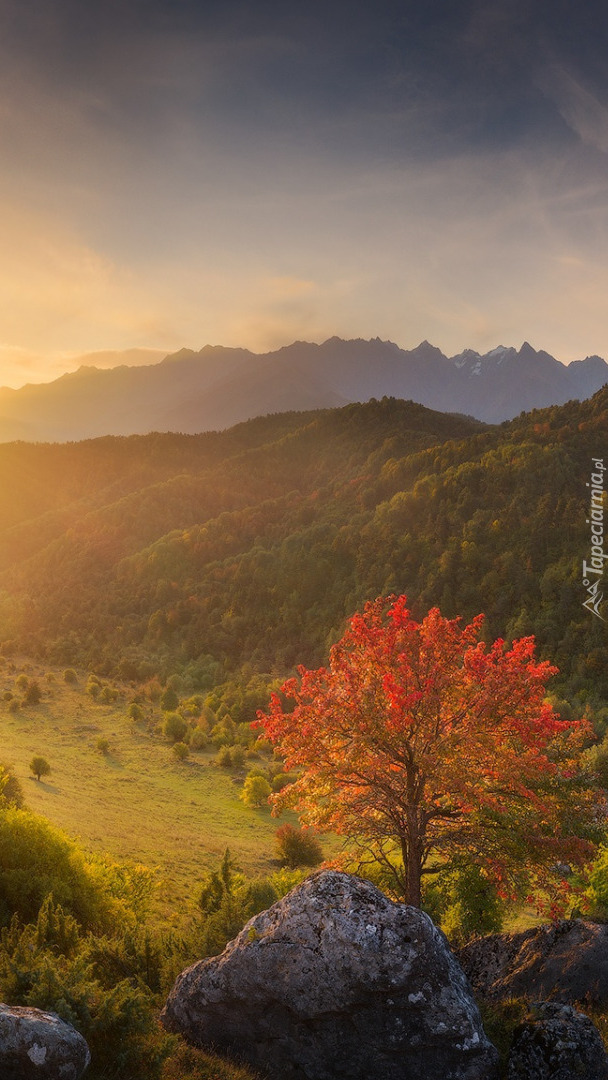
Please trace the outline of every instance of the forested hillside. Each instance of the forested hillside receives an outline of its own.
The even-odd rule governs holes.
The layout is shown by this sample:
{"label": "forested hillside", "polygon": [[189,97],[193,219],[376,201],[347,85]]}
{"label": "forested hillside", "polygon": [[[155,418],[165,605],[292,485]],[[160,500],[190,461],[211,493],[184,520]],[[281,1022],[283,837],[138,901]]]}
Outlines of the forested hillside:
{"label": "forested hillside", "polygon": [[487,613],[487,637],[537,635],[540,653],[559,665],[564,693],[586,695],[606,694],[604,623],[582,607],[581,564],[589,549],[587,480],[608,428],[608,387],[587,401],[530,413],[494,428],[390,398],[333,410],[268,416],[218,434],[116,437],[63,445],[8,444],[0,447],[3,525],[0,534],[1,632],[4,651],[20,650],[55,663],[82,664],[132,679],[181,672],[195,688],[208,688],[241,670],[282,675],[297,663],[320,664],[350,614],[368,599],[393,592],[406,593],[417,617],[437,603],[446,616]]}

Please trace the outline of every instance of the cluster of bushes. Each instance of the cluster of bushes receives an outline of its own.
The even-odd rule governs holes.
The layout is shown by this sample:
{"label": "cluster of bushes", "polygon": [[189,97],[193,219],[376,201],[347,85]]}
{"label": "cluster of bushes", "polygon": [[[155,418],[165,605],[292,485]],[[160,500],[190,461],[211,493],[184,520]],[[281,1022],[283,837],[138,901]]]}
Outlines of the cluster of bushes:
{"label": "cluster of bushes", "polygon": [[[273,758],[273,748],[267,740],[259,737],[251,725],[259,708],[267,705],[269,693],[277,684],[268,677],[251,676],[246,683],[243,679],[224,683],[206,694],[198,693],[179,697],[179,679],[172,677],[164,688],[157,678],[150,679],[138,692],[128,706],[128,716],[135,723],[148,723],[150,729],[164,737],[170,744],[176,757],[183,761],[192,753],[215,752],[214,761],[218,767],[242,772],[250,762]],[[281,763],[270,762],[264,773],[271,790],[278,790],[275,777],[284,770]],[[160,711],[160,718],[154,710],[157,705]]]}
{"label": "cluster of bushes", "polygon": [[[110,1080],[127,1075],[131,1080],[166,1080],[205,1077],[245,1080],[250,1074],[217,1061],[211,1056],[182,1047],[159,1027],[158,1013],[177,974],[196,959],[218,953],[253,915],[269,906],[301,880],[303,871],[283,869],[265,879],[246,880],[227,850],[218,869],[202,880],[197,913],[188,932],[180,936],[150,931],[146,924],[147,905],[152,888],[152,875],[141,867],[124,867],[109,860],[86,856],[79,846],[43,818],[8,802],[5,794],[0,805],[0,998],[8,1003],[53,1010],[79,1030],[87,1040],[92,1053],[91,1080]],[[0,781],[4,793],[10,788],[10,770],[4,769]]]}
{"label": "cluster of bushes", "polygon": [[[37,678],[31,677],[24,671],[22,671],[14,677],[11,690],[7,686],[2,694],[6,709],[12,713],[17,712],[21,707],[36,706],[42,701],[43,691]],[[6,669],[9,675],[14,675],[17,669],[15,664],[11,662]]]}

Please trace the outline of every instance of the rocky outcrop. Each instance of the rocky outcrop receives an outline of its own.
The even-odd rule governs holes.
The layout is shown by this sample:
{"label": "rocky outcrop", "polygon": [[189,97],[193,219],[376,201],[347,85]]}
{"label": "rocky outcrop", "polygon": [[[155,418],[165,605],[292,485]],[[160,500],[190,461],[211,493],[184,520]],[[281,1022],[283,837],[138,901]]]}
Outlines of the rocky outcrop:
{"label": "rocky outcrop", "polygon": [[601,1080],[608,1080],[608,1059],[599,1033],[590,1019],[570,1006],[557,1003],[542,1003],[533,1007],[531,1015],[519,1026],[515,1033],[509,1058],[507,1080]]}
{"label": "rocky outcrop", "polygon": [[90,1062],[90,1054],[84,1038],[70,1025],[54,1014],[32,1008],[14,1007],[0,1004],[0,1077],[4,1080],[79,1080]]}
{"label": "rocky outcrop", "polygon": [[178,978],[162,1015],[166,1029],[182,1034],[193,1045],[213,1048],[255,1066],[272,1080],[409,1080],[491,1080],[496,1074],[496,1053],[486,1037],[466,980],[443,935],[419,909],[391,902],[370,883],[335,871],[319,871],[268,910],[252,919],[220,956],[194,965]]}
{"label": "rocky outcrop", "polygon": [[491,935],[473,942],[459,951],[458,957],[476,995],[483,998],[503,999],[513,997],[524,997],[531,1001],[553,1000],[571,1004],[584,1001],[595,1004],[605,1004],[608,1000],[608,926],[584,920],[565,920],[555,924],[537,927],[520,933]]}

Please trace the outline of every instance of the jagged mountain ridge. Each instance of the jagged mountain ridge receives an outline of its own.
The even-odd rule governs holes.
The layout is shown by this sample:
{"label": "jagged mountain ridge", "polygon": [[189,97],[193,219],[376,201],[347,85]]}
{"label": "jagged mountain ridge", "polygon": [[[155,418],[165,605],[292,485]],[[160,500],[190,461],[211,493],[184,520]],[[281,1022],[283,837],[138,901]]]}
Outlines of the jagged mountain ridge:
{"label": "jagged mountain ridge", "polygon": [[570,399],[586,399],[608,382],[608,363],[597,355],[566,365],[526,342],[518,349],[500,346],[483,355],[470,349],[450,358],[426,341],[410,351],[384,340],[345,340],[335,337],[319,344],[298,341],[273,352],[258,355],[244,349],[208,345],[198,352],[183,349],[152,365],[106,369],[83,367],[48,384],[0,389],[0,441],[70,441],[106,435],[143,434],[150,431],[177,431],[189,433],[223,429],[256,416],[285,411],[336,407],[353,402],[389,396],[412,400],[435,410],[465,413],[488,423],[497,423],[532,409],[563,404]]}

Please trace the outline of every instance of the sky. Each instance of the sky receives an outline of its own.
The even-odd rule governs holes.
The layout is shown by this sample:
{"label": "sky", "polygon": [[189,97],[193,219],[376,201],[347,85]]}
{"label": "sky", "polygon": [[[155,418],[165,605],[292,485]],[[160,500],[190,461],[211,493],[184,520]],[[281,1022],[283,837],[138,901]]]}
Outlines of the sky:
{"label": "sky", "polygon": [[132,363],[187,347],[221,344],[264,352],[300,339],[320,342],[332,336],[390,339],[407,349],[426,339],[449,354],[528,342],[566,362],[596,353],[608,358],[608,6],[598,0],[322,0],[295,3],[248,0],[0,0],[0,385],[49,381],[95,352],[98,367],[115,363],[114,350],[156,350],[129,354]]}

